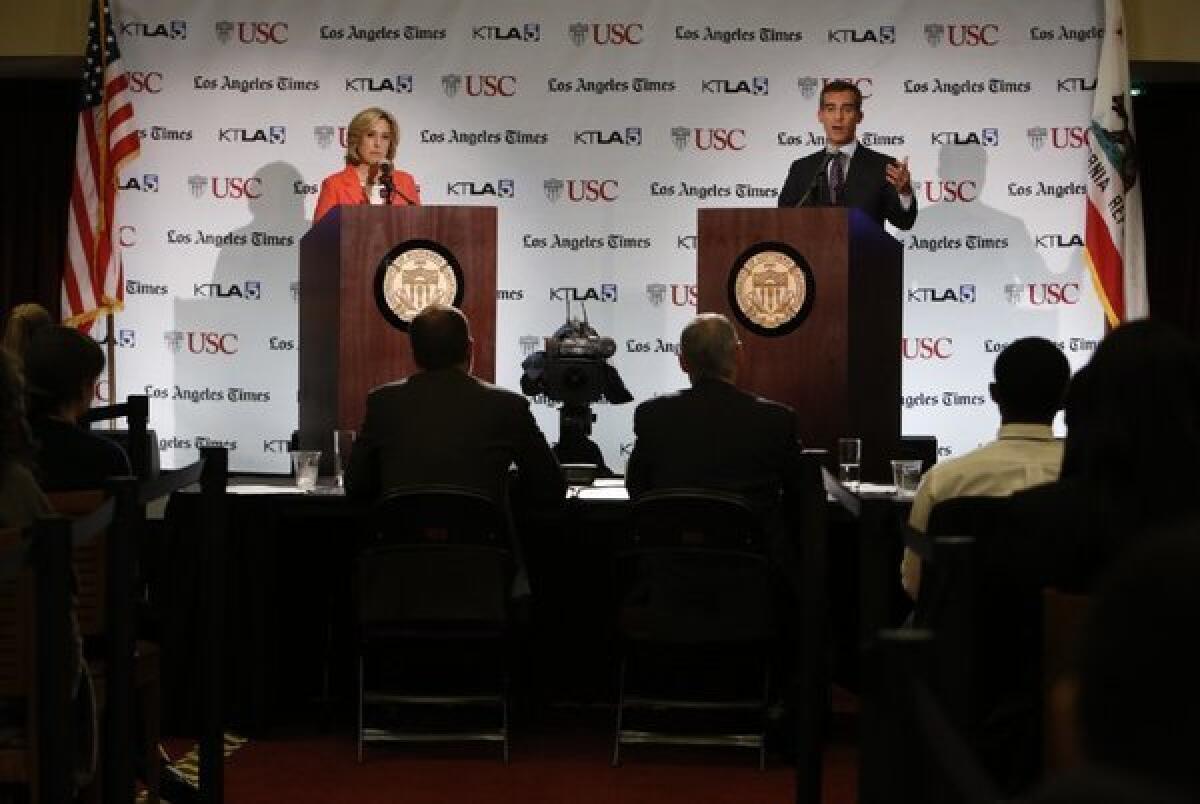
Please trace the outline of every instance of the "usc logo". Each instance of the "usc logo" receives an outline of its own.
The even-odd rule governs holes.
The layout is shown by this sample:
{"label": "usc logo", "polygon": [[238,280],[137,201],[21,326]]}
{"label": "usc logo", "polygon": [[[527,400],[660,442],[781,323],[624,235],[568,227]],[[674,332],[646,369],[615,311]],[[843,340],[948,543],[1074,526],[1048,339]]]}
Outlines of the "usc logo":
{"label": "usc logo", "polygon": [[163,73],[156,71],[130,71],[127,73],[129,80],[130,88],[132,92],[155,94],[162,93]]}
{"label": "usc logo", "polygon": [[746,134],[744,129],[738,128],[734,129],[718,128],[696,128],[694,132],[694,142],[698,150],[739,151],[744,150],[746,146]]}
{"label": "usc logo", "polygon": [[577,202],[614,202],[619,196],[619,181],[612,179],[567,179],[566,184],[568,201]]}
{"label": "usc logo", "polygon": [[245,44],[283,44],[288,42],[288,22],[238,21],[237,26],[237,36],[239,41]]}
{"label": "usc logo", "polygon": [[921,337],[902,338],[902,356],[909,360],[931,360],[935,359],[942,360],[952,357],[953,351],[953,339],[948,337],[932,337],[925,336]]}

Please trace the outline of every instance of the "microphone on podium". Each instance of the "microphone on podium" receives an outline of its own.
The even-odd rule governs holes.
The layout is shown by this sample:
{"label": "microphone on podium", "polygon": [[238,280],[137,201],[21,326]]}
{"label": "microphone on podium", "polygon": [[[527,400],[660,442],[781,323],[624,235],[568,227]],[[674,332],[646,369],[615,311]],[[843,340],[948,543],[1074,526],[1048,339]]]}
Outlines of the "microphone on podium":
{"label": "microphone on podium", "polygon": [[410,205],[415,205],[415,202],[405,194],[397,189],[394,182],[392,165],[387,159],[379,161],[376,166],[379,173],[379,179],[383,189],[383,196],[386,203],[390,204],[393,195],[397,195]]}

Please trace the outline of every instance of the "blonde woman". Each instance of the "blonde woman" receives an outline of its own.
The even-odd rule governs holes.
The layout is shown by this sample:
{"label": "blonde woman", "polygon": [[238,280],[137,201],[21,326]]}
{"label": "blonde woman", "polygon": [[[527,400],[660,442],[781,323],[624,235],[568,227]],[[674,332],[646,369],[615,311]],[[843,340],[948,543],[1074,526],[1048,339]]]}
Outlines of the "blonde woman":
{"label": "blonde woman", "polygon": [[321,220],[335,206],[346,204],[388,204],[401,206],[420,204],[419,190],[411,174],[392,168],[399,136],[399,127],[394,117],[383,109],[372,107],[357,113],[348,127],[345,169],[328,177],[322,183],[313,222]]}

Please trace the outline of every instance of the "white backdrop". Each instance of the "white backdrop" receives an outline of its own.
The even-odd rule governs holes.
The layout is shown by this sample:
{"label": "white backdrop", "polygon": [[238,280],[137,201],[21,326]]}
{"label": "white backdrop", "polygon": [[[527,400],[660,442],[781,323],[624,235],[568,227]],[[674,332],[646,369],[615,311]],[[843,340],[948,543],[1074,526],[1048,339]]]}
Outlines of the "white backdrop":
{"label": "white backdrop", "polygon": [[[122,179],[127,309],[118,318],[118,395],[148,392],[165,467],[187,462],[204,443],[227,443],[235,470],[286,470],[286,440],[297,422],[297,245],[310,222],[320,179],[341,168],[345,125],[361,107],[381,105],[401,120],[398,165],[416,176],[425,204],[495,204],[500,216],[497,382],[515,389],[526,350],[563,322],[565,297],[586,298],[590,322],[621,345],[613,360],[637,400],[685,385],[671,349],[694,308],[696,209],[705,206],[772,206],[790,163],[823,142],[816,114],[818,87],[835,77],[855,81],[867,96],[860,136],[870,146],[910,161],[921,211],[913,232],[897,234],[906,246],[902,400],[905,433],[937,435],[947,455],[989,439],[999,419],[985,394],[995,353],[1013,338],[1036,333],[1058,341],[1075,367],[1085,362],[1101,333],[1101,314],[1081,263],[1085,142],[1102,20],[1099,0],[998,4],[981,0],[875,0],[871,3],[685,0],[539,3],[487,0],[338,3],[331,0],[118,0],[113,7],[143,137],[142,156]],[[596,438],[614,469],[623,468],[631,442],[632,404],[597,407]],[[535,413],[552,442],[558,436],[555,411],[537,404]]]}

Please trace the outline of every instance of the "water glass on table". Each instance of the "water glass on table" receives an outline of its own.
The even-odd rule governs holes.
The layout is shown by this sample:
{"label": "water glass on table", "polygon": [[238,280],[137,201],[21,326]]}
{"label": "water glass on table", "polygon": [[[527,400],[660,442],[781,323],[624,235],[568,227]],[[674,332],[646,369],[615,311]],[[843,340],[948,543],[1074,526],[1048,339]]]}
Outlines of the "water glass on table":
{"label": "water glass on table", "polygon": [[291,453],[293,469],[297,488],[303,491],[311,490],[316,486],[321,452],[317,450],[298,450]]}
{"label": "water glass on table", "polygon": [[900,459],[891,461],[893,480],[897,493],[902,496],[910,496],[915,494],[919,484],[922,467],[921,459]]}
{"label": "water glass on table", "polygon": [[839,469],[838,479],[841,484],[851,491],[858,491],[860,480],[862,442],[860,438],[839,438],[837,444],[837,453]]}

